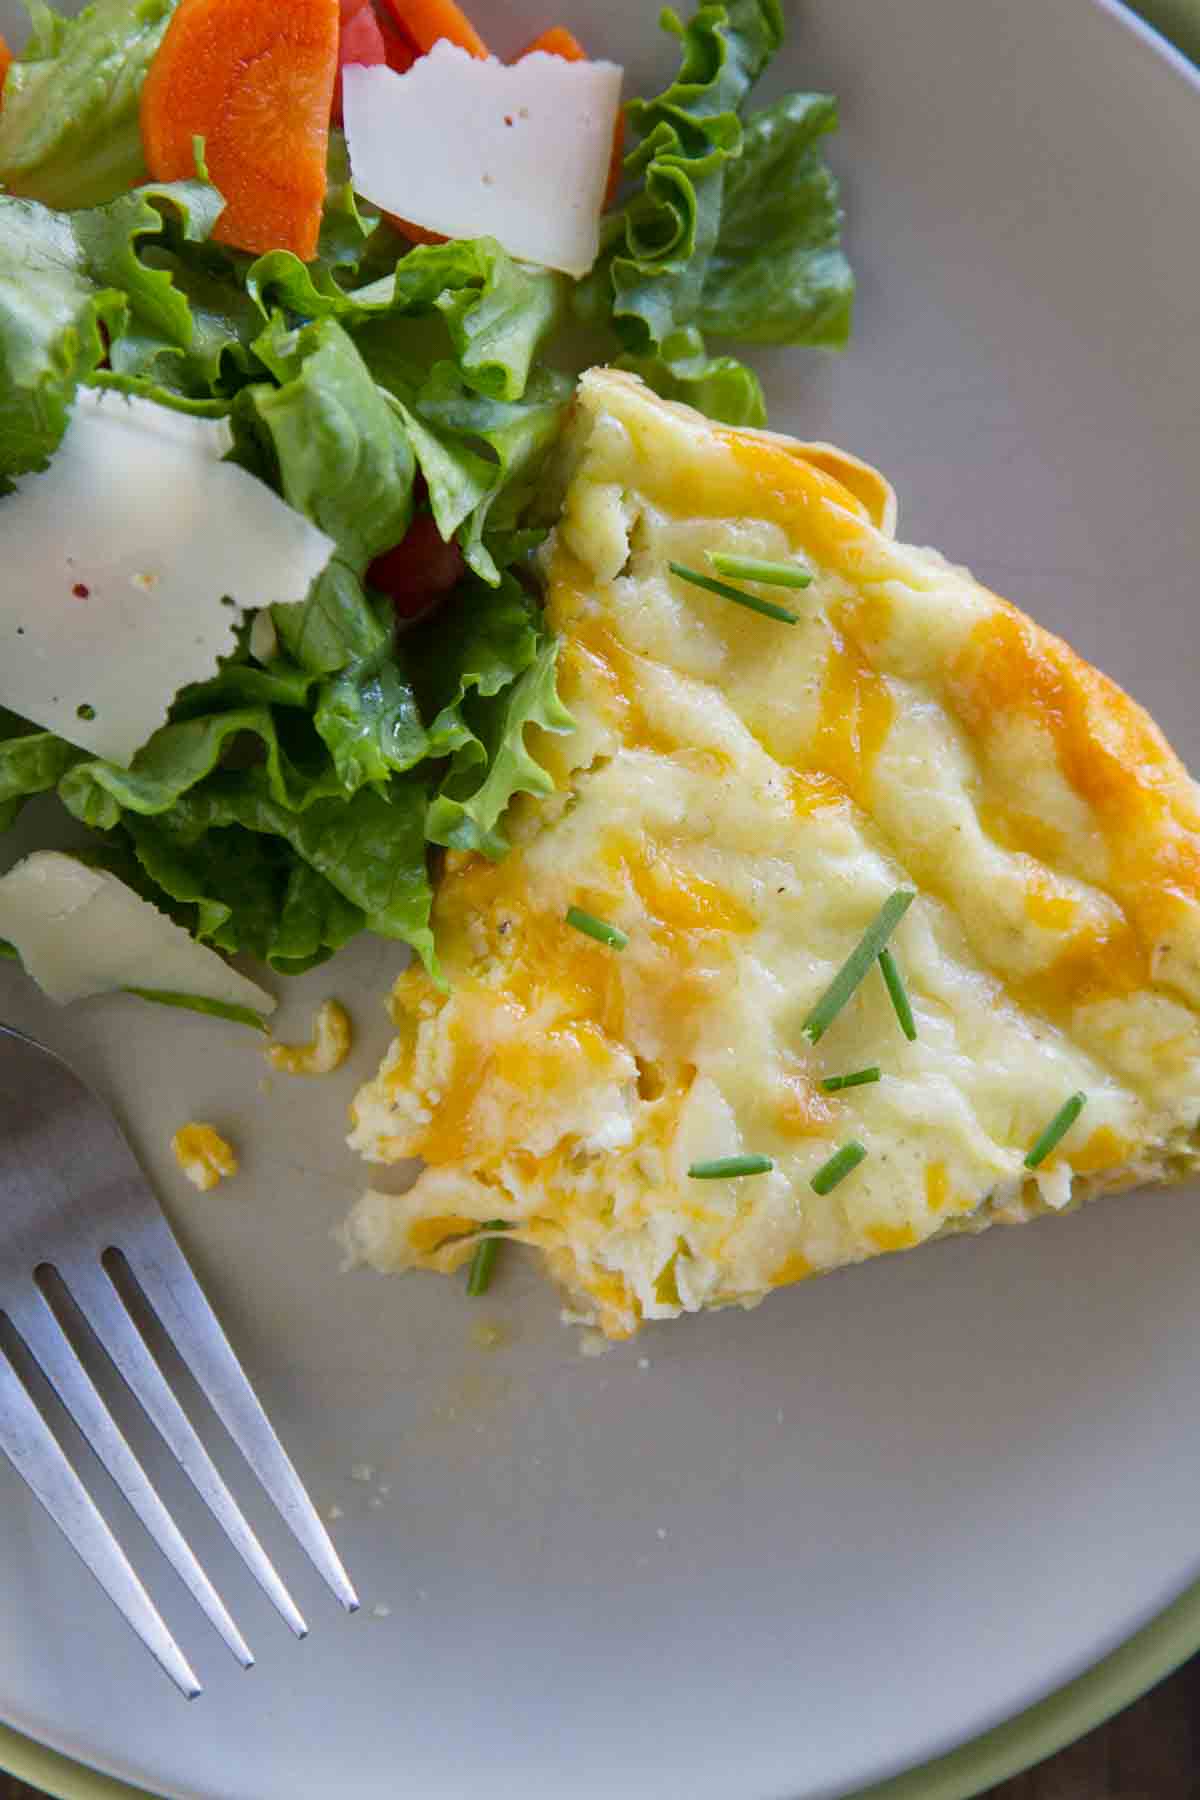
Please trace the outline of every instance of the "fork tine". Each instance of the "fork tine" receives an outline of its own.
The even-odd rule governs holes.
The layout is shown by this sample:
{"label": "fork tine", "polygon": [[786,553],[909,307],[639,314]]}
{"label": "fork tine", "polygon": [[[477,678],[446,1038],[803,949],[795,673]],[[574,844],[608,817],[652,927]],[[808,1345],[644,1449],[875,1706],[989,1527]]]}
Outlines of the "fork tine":
{"label": "fork tine", "polygon": [[82,1261],[58,1265],[59,1276],[109,1355],[250,1570],[297,1637],[308,1634],[305,1621],[218,1472],[105,1269],[98,1263]]}
{"label": "fork tine", "polygon": [[347,1611],[358,1610],[359,1599],[307,1492],[262,1407],[164,1216],[157,1219],[124,1254],[146,1295],[212,1406],[321,1576]]}
{"label": "fork tine", "polygon": [[201,1694],[201,1686],[33,1400],[6,1355],[0,1351],[0,1446],[146,1647],[182,1693],[191,1700]]}
{"label": "fork tine", "polygon": [[20,1305],[9,1304],[9,1316],[66,1409],[121,1492],[242,1667],[251,1668],[255,1661],[239,1630],[155,1490],[81,1361],[44,1293],[31,1284],[26,1299]]}

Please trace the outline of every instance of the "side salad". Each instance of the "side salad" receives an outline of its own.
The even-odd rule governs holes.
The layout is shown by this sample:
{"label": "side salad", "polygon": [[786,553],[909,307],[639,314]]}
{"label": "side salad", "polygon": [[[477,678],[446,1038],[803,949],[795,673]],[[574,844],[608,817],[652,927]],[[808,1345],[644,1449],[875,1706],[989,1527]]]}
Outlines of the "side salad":
{"label": "side salad", "polygon": [[[191,173],[156,181],[146,94],[185,10],[213,29],[253,28],[269,37],[278,96],[312,71],[313,39],[293,70],[287,20],[312,16],[329,36],[321,105],[339,111],[341,66],[362,62],[405,68],[447,35],[477,56],[483,42],[450,0],[304,0],[96,0],[75,20],[28,0],[32,35],[3,78],[0,146],[0,494],[51,464],[83,387],[113,389],[177,412],[228,421],[232,459],[328,535],[334,552],[302,601],[266,607],[240,592],[236,647],[211,678],[180,689],[165,722],[122,767],[22,718],[19,697],[0,713],[0,833],[33,795],[50,793],[94,834],[88,857],[219,951],[251,953],[285,974],[311,968],[364,929],[406,942],[432,967],[430,853],[442,846],[503,856],[508,802],[551,785],[526,740],[526,727],[572,728],[556,689],[557,642],[545,630],[531,575],[540,469],[560,430],[573,388],[570,344],[581,337],[664,393],[731,423],[765,422],[760,383],[728,343],[842,346],[849,333],[854,280],[840,248],[838,191],[820,150],[838,115],[828,95],[791,93],[755,111],[751,92],[783,41],[780,0],[724,0],[660,21],[679,46],[679,74],[658,97],[629,101],[622,183],[600,226],[600,256],[582,281],[516,259],[493,237],[429,242],[356,196],[344,135],[332,122],[292,145],[287,114],[247,91],[228,196],[210,178],[204,132],[193,133]],[[286,246],[297,221],[272,199],[272,169],[319,154],[309,256]],[[583,53],[561,30],[537,45],[565,57]]]}

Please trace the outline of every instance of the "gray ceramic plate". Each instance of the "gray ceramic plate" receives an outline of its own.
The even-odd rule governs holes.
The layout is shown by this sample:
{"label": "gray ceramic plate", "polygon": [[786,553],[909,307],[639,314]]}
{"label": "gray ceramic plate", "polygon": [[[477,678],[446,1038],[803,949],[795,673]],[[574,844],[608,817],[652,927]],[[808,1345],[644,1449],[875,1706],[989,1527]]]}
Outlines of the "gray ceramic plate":
{"label": "gray ceramic plate", "polygon": [[[298,1030],[327,991],[347,999],[360,1027],[354,1064],[326,1083],[270,1082],[256,1046],[229,1028],[111,1001],[57,1013],[0,970],[0,1013],[67,1050],[115,1101],[315,1496],[343,1510],[337,1536],[367,1605],[342,1618],[261,1508],[256,1512],[314,1625],[303,1646],[289,1640],[166,1467],[152,1465],[255,1644],[259,1668],[241,1675],[115,1506],[112,1513],[208,1686],[196,1706],[179,1703],[5,1465],[0,1569],[9,1626],[0,1641],[0,1710],[17,1730],[136,1785],[197,1800],[292,1800],[301,1796],[685,1796],[690,1800],[822,1800],[940,1757],[1061,1688],[1166,1609],[1200,1574],[1200,1338],[1194,1193],[1104,1203],[1084,1216],[889,1260],[740,1313],[681,1323],[592,1362],[558,1325],[556,1299],[511,1260],[489,1301],[468,1303],[459,1284],[340,1275],[329,1233],[362,1179],[341,1141],[347,1098],[387,1041],[382,1002],[396,958],[374,943],[289,988],[282,1027]],[[806,0],[773,83],[829,86],[842,96],[845,128],[837,144],[862,299],[854,348],[840,361],[781,351],[762,359],[775,425],[862,452],[896,479],[904,533],[966,561],[1126,683],[1200,767],[1194,665],[1200,439],[1200,90],[1184,65],[1122,13],[1094,1]],[[1200,1605],[1183,1601],[1136,1649],[1025,1722],[895,1791],[960,1796],[1068,1735],[1200,1642]],[[664,65],[648,5],[574,0],[563,11],[586,42],[627,62],[634,87],[652,86]],[[245,1152],[242,1178],[204,1198],[183,1185],[166,1152],[172,1129],[195,1115],[228,1127]],[[477,1],[477,17],[504,54],[547,22],[539,0]],[[96,1794],[94,1778],[14,1748],[8,1756],[66,1793]],[[483,1352],[471,1335],[481,1317],[503,1327],[505,1347]]]}

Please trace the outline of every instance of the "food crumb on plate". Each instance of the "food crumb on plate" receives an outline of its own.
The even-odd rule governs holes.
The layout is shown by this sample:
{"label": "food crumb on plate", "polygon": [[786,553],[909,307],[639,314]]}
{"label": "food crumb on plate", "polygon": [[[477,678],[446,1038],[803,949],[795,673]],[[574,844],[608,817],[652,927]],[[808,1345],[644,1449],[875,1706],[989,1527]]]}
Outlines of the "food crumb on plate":
{"label": "food crumb on plate", "polygon": [[378,1603],[371,1608],[372,1616],[378,1619],[383,1619],[391,1616],[391,1607],[383,1603]]}
{"label": "food crumb on plate", "polygon": [[361,1483],[368,1483],[373,1480],[375,1473],[374,1465],[364,1462],[360,1462],[353,1465],[350,1472],[352,1480]]}
{"label": "food crumb on plate", "polygon": [[235,1149],[209,1124],[193,1121],[178,1130],[171,1139],[171,1149],[184,1175],[201,1191],[210,1191],[224,1178],[236,1175],[239,1165]]}
{"label": "food crumb on plate", "polygon": [[638,1358],[637,1366],[640,1371],[647,1371],[650,1367],[650,1358],[643,1356]]}
{"label": "food crumb on plate", "polygon": [[597,1357],[605,1354],[612,1347],[610,1342],[599,1330],[588,1330],[581,1334],[579,1342],[579,1350],[581,1355],[587,1357]]}
{"label": "food crumb on plate", "polygon": [[340,1067],[350,1052],[353,1036],[351,1021],[344,1007],[336,999],[325,999],[314,1014],[312,1042],[306,1044],[292,1045],[273,1042],[264,1052],[273,1068],[284,1074],[311,1076],[328,1074]]}
{"label": "food crumb on plate", "polygon": [[326,1515],[327,1519],[331,1521],[336,1521],[340,1519],[344,1516],[342,1507],[335,1503],[328,1507]]}

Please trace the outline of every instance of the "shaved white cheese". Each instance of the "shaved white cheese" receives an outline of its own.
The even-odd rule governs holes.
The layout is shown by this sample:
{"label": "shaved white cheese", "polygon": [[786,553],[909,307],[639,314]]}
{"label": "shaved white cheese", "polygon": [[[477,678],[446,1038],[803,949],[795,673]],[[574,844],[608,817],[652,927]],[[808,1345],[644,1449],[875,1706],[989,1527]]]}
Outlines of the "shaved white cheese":
{"label": "shaved white cheese", "polygon": [[0,553],[5,577],[0,597],[0,704],[93,753],[127,766],[137,748],[161,725],[177,689],[214,673],[218,659],[233,648],[237,608],[301,600],[333,551],[332,541],[248,472],[222,459],[233,444],[228,422],[187,416],[146,400],[81,388],[66,435],[47,471],[18,477],[16,492],[0,500]]}
{"label": "shaved white cheese", "polygon": [[275,998],[243,976],[110,873],[91,868],[64,852],[42,851],[30,855],[0,879],[0,936],[15,945],[26,971],[51,999],[60,1003],[130,988],[149,989],[267,1013],[274,1011]]}
{"label": "shaved white cheese", "polygon": [[620,99],[622,68],[609,62],[575,62],[538,51],[511,66],[474,57],[443,40],[402,75],[386,67],[348,66],[343,72],[344,114],[354,188],[372,203],[421,227],[455,239],[492,235],[514,256],[580,277],[590,269],[597,255],[599,226]]}

